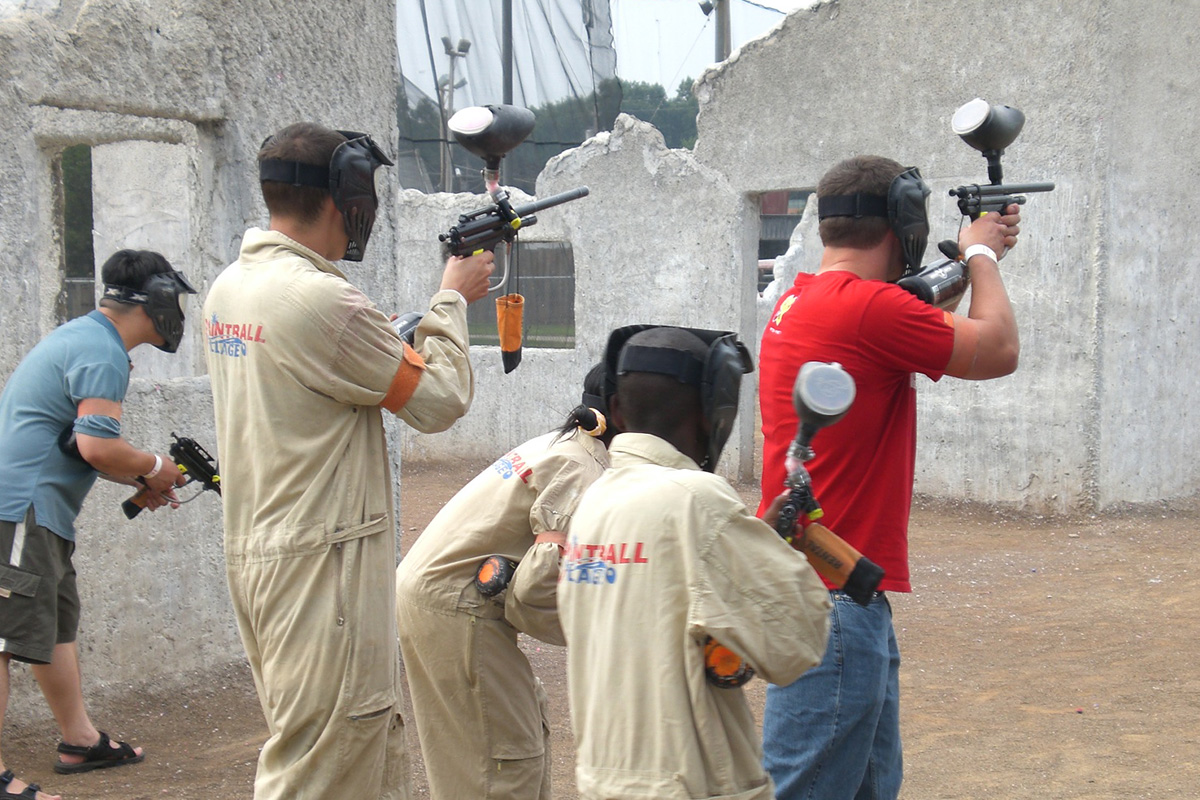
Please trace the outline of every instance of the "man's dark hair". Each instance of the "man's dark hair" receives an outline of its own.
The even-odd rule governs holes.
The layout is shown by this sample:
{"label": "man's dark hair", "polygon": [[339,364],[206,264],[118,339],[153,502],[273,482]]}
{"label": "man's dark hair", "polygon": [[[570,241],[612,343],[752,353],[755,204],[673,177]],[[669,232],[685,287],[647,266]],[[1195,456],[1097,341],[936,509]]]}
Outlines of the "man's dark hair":
{"label": "man's dark hair", "polygon": [[[668,440],[681,423],[692,416],[703,414],[699,387],[682,383],[672,376],[653,373],[631,372],[617,377],[617,398],[625,425],[624,430],[652,434]],[[630,338],[625,345],[668,349],[690,353],[702,363],[707,356],[708,346],[697,336],[680,328],[662,327],[639,332]]]}
{"label": "man's dark hair", "polygon": [[[320,167],[328,167],[335,149],[346,141],[346,137],[336,131],[314,123],[302,122],[287,126],[270,137],[258,152],[258,160],[275,159],[294,161]],[[290,218],[303,225],[310,224],[316,220],[324,201],[330,194],[327,189],[309,186],[298,186],[277,181],[261,181],[263,197],[271,216]]]}
{"label": "man's dark hair", "polygon": [[[122,249],[116,252],[108,258],[101,268],[101,279],[103,284],[125,287],[136,290],[141,290],[151,275],[175,271],[172,266],[160,253],[147,250]],[[117,310],[129,309],[132,305],[106,298],[99,301],[102,307]]]}
{"label": "man's dark hair", "polygon": [[[861,193],[887,198],[891,182],[906,169],[894,160],[877,156],[859,156],[842,161],[831,168],[820,180],[816,189],[818,197],[848,196]],[[819,232],[823,245],[865,249],[877,245],[890,230],[890,223],[885,217],[867,216],[859,218],[840,216],[820,220]]]}

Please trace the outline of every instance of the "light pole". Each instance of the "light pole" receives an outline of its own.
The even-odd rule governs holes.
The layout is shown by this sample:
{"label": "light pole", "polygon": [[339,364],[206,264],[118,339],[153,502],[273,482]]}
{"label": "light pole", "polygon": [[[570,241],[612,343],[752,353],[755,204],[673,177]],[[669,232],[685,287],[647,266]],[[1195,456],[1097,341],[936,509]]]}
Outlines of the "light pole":
{"label": "light pole", "polygon": [[708,16],[716,9],[717,17],[715,31],[715,43],[714,54],[716,62],[724,61],[729,57],[731,50],[731,33],[730,16],[731,12],[729,0],[699,0],[699,5],[703,13]]}
{"label": "light pole", "polygon": [[441,76],[436,83],[442,110],[442,132],[443,144],[441,148],[441,181],[443,191],[453,191],[452,178],[452,155],[450,151],[450,137],[447,122],[454,112],[454,90],[466,85],[466,79],[455,81],[456,63],[459,58],[465,58],[471,46],[470,41],[461,37],[455,47],[448,36],[443,36],[442,41],[446,55],[449,56],[449,68],[448,75]]}

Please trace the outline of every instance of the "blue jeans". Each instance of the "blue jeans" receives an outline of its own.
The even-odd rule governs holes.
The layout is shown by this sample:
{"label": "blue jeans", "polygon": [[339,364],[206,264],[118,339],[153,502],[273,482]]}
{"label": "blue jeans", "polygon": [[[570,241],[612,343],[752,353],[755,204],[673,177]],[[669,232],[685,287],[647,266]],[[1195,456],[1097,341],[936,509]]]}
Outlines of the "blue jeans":
{"label": "blue jeans", "polygon": [[899,724],[899,654],[893,630],[891,607],[885,596],[877,595],[865,609],[840,591],[832,591],[830,640],[822,663],[788,686],[769,685],[764,716],[764,765],[774,781],[777,800],[893,800],[898,796],[902,779],[902,760]]}

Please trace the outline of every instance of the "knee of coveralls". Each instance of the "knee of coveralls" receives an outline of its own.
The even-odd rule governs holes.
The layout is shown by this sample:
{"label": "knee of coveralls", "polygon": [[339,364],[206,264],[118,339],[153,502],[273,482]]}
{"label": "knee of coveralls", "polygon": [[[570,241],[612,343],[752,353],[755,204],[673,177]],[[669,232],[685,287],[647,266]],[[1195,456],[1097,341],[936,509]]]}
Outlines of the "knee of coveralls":
{"label": "knee of coveralls", "polygon": [[255,677],[272,734],[260,755],[255,797],[324,797],[333,792],[378,797],[402,767],[403,729],[397,713],[398,656],[393,609],[394,585],[390,532],[339,542],[317,554],[250,563],[242,566],[243,601],[251,607],[240,619],[250,623],[253,648],[260,663]]}

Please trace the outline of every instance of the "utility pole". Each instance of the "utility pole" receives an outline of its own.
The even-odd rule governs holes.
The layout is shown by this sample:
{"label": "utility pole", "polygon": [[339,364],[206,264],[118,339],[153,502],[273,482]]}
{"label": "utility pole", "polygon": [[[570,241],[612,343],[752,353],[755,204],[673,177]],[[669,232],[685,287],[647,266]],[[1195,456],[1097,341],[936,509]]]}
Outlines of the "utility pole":
{"label": "utility pole", "polygon": [[715,0],[716,20],[715,47],[714,53],[716,62],[722,62],[729,57],[731,50],[731,11],[730,0]]}
{"label": "utility pole", "polygon": [[717,14],[715,28],[715,37],[714,60],[719,63],[727,59],[731,51],[731,0],[698,0],[699,7],[705,15],[709,17],[715,9]]}
{"label": "utility pole", "polygon": [[513,104],[513,0],[502,0],[502,103],[507,104]]}

